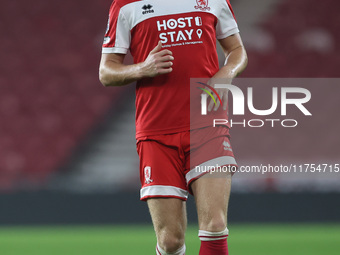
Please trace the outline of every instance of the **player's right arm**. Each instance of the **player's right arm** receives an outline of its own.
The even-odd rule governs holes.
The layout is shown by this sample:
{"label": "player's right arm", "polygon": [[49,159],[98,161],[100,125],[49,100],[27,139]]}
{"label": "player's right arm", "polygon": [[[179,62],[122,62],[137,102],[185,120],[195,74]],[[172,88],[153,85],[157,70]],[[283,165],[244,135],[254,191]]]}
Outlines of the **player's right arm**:
{"label": "player's right arm", "polygon": [[172,72],[172,67],[174,58],[171,51],[167,50],[162,50],[162,45],[160,41],[157,46],[151,51],[145,61],[143,62],[131,65],[127,65],[123,64],[125,54],[111,53],[103,53],[101,59],[99,71],[99,78],[101,82],[104,86],[122,86],[144,78],[154,77],[159,75],[166,74]]}

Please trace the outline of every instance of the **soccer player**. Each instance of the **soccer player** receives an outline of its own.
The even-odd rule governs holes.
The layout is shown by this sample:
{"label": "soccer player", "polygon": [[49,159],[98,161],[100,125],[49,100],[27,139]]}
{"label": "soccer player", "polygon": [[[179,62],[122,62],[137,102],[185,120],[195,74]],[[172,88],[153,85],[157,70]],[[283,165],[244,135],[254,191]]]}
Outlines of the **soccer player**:
{"label": "soccer player", "polygon": [[[111,6],[108,25],[104,41],[100,66],[100,80],[104,86],[121,86],[137,81],[136,94],[136,129],[137,149],[140,159],[141,200],[147,201],[157,238],[156,255],[171,254],[184,255],[186,250],[184,237],[187,223],[185,202],[190,191],[195,197],[199,222],[199,237],[201,241],[200,255],[228,255],[227,240],[228,233],[227,224],[227,212],[231,183],[231,173],[215,178],[204,178],[207,172],[197,172],[195,167],[213,164],[221,166],[236,166],[229,139],[229,126],[212,127],[211,122],[198,122],[197,126],[190,123],[190,105],[191,91],[201,94],[201,90],[192,87],[190,78],[204,78],[210,80],[208,84],[213,89],[213,80],[222,78],[230,81],[245,69],[247,62],[246,54],[229,0],[145,0],[114,0]],[[208,109],[213,113],[208,116],[225,116],[226,110],[225,100],[220,108],[218,104],[209,103]],[[225,65],[219,69],[216,47],[216,40],[220,42],[226,58]],[[122,63],[129,49],[134,59],[134,64],[128,65]],[[226,92],[219,90],[220,97],[226,100]]]}

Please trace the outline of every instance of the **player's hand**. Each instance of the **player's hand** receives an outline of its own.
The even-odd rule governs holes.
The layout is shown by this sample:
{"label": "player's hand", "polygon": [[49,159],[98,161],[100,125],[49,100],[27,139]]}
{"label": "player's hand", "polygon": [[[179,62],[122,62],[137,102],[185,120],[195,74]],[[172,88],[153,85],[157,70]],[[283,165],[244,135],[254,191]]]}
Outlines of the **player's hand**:
{"label": "player's hand", "polygon": [[154,77],[159,75],[166,74],[172,72],[173,69],[172,69],[174,57],[172,56],[172,52],[168,50],[162,50],[162,45],[161,41],[159,41],[157,46],[151,51],[146,59],[142,64],[142,71],[144,76],[147,77]]}
{"label": "player's hand", "polygon": [[[208,82],[209,85],[213,87],[219,96],[223,104],[223,110],[226,110],[228,105],[228,89],[222,88],[215,88],[214,84],[213,84],[210,82]],[[219,109],[220,105],[221,104],[219,99],[215,93],[212,93],[213,97],[214,97],[215,101],[211,98],[208,104],[208,110],[209,112],[213,110],[216,111]],[[216,101],[216,105],[215,103]]]}

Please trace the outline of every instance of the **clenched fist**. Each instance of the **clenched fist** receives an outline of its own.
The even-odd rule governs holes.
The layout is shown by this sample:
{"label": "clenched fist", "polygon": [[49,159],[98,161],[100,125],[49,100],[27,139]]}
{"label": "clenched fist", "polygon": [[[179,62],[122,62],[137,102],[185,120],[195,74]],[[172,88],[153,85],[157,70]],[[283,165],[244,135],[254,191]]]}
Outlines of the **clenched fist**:
{"label": "clenched fist", "polygon": [[174,57],[172,56],[172,52],[168,50],[162,50],[162,43],[159,41],[158,45],[151,51],[146,59],[142,64],[142,68],[143,76],[148,77],[154,77],[159,75],[166,74],[172,72],[173,69],[172,69]]}

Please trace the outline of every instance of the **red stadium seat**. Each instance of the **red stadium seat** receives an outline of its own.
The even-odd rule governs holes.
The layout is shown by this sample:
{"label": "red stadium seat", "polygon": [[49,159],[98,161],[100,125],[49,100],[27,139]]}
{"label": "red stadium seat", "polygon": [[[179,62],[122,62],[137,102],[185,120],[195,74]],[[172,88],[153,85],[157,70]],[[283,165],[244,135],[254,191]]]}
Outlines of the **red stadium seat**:
{"label": "red stadium seat", "polygon": [[0,2],[0,28],[3,34],[0,41],[3,63],[0,74],[0,189],[10,189],[19,183],[28,186],[42,185],[47,179],[67,158],[81,140],[110,108],[120,90],[114,90],[104,89],[98,81],[98,68],[101,45],[101,38],[105,30],[107,13],[110,2],[105,0],[97,1],[83,0],[81,7],[77,2],[67,1],[47,2],[43,0],[36,0],[34,4],[21,0]]}

